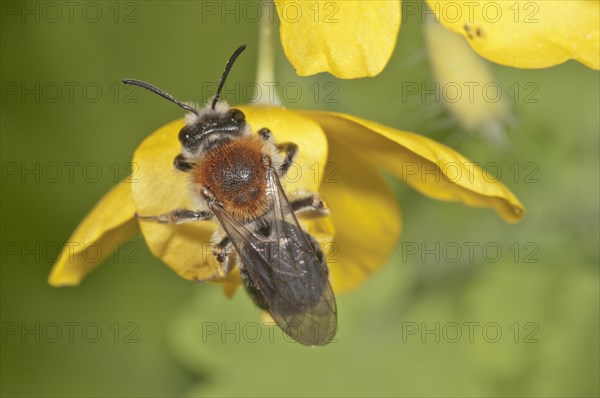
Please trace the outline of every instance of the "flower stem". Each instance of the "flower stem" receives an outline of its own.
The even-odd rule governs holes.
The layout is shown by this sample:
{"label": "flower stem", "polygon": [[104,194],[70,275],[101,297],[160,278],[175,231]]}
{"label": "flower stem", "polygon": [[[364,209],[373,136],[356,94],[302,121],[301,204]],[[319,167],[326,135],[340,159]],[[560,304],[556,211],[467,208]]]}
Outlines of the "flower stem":
{"label": "flower stem", "polygon": [[257,90],[254,103],[260,105],[279,105],[283,104],[275,90],[275,55],[273,37],[273,22],[269,18],[274,14],[268,7],[275,7],[272,2],[263,1],[261,4],[262,10],[259,29],[258,48],[257,73],[256,78]]}

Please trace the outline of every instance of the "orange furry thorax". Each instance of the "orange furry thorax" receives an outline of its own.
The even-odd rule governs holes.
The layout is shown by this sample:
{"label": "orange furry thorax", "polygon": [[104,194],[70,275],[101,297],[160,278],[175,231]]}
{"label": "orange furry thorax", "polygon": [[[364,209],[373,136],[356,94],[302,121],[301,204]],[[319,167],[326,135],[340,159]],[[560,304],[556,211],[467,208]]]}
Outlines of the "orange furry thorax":
{"label": "orange furry thorax", "polygon": [[211,191],[217,201],[222,203],[226,211],[238,220],[249,221],[255,219],[265,213],[267,209],[266,192],[266,171],[262,159],[263,141],[258,137],[244,137],[227,142],[211,150],[197,163],[192,172],[193,182],[201,185]]}

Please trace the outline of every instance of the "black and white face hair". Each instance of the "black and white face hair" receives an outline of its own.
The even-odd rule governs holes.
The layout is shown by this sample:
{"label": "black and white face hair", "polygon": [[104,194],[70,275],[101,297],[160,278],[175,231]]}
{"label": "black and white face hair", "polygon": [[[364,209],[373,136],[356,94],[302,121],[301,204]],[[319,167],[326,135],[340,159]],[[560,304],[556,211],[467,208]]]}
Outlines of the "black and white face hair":
{"label": "black and white face hair", "polygon": [[231,107],[224,101],[220,101],[220,95],[227,77],[235,61],[247,45],[241,45],[234,52],[228,61],[220,80],[218,88],[213,99],[202,108],[198,108],[194,106],[180,101],[164,91],[148,83],[133,79],[124,79],[123,83],[137,86],[148,90],[174,103],[189,112],[185,118],[186,124],[179,133],[179,140],[182,145],[182,156],[187,160],[192,162],[196,160],[206,151],[230,140],[235,137],[246,136],[252,132],[246,122],[244,113],[239,110]]}
{"label": "black and white face hair", "polygon": [[251,135],[251,130],[246,121],[244,113],[238,109],[232,108],[224,101],[218,101],[214,108],[209,104],[199,110],[197,114],[188,114],[185,118],[186,124],[179,133],[179,139],[182,145],[182,154],[187,160],[192,162],[196,160],[204,153],[217,146],[239,137]]}

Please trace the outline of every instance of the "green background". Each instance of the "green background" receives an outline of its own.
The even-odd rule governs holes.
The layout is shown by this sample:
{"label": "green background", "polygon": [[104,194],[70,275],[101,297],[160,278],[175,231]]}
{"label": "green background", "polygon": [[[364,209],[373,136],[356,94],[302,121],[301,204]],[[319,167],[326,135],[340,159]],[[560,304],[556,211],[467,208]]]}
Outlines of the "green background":
{"label": "green background", "polygon": [[[117,83],[125,76],[150,81],[181,99],[205,101],[211,95],[204,84],[215,84],[231,51],[242,42],[249,46],[231,73],[225,98],[235,104],[249,101],[233,94],[255,79],[258,24],[246,3],[210,3],[234,11],[224,16],[208,15],[205,2],[121,2],[76,3],[72,20],[62,2],[60,18],[42,3],[2,2],[1,47],[2,262],[1,271],[1,395],[8,396],[212,396],[216,395],[339,396],[599,396],[599,280],[598,276],[599,204],[599,73],[574,62],[543,70],[522,70],[492,66],[502,87],[533,82],[538,90],[530,102],[506,94],[514,119],[507,128],[511,145],[501,150],[480,135],[462,131],[439,102],[402,98],[401,82],[433,83],[418,17],[410,17],[402,27],[394,55],[383,73],[372,79],[339,81],[328,75],[298,78],[277,45],[277,78],[282,84],[299,84],[303,91],[297,103],[286,102],[288,108],[342,111],[438,139],[483,165],[495,161],[502,174],[501,179],[523,202],[528,212],[521,224],[507,225],[494,212],[428,199],[389,177],[403,214],[403,235],[387,265],[356,291],[338,296],[340,330],[336,344],[312,349],[286,341],[278,329],[258,329],[259,313],[242,291],[229,301],[218,286],[196,285],[180,278],[150,254],[140,236],[109,258],[77,288],[51,288],[46,281],[58,249],[97,200],[125,174],[133,151],[145,136],[163,124],[182,115],[180,109],[146,93],[131,94]],[[335,83],[334,104],[310,89]],[[420,249],[438,245],[450,251],[438,250],[439,260]],[[14,15],[9,7],[30,7],[34,14]],[[500,256],[482,251],[485,245],[502,248]],[[410,256],[405,248],[416,243],[420,253]],[[65,162],[77,162],[71,179]],[[21,91],[39,84],[38,95]],[[463,249],[456,263],[451,247]],[[468,244],[475,245],[474,258],[468,258]],[[55,86],[63,88],[57,100]],[[74,86],[72,99],[66,85]]]}

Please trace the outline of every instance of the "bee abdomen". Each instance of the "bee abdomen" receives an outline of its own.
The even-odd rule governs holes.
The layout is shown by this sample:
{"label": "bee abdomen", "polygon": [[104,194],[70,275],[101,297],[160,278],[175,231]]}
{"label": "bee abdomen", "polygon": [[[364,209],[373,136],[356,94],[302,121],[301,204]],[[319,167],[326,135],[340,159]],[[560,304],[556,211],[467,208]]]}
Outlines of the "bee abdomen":
{"label": "bee abdomen", "polygon": [[[290,316],[305,313],[318,305],[326,288],[328,271],[325,257],[318,243],[312,236],[293,224],[283,224],[285,230],[284,235],[288,237],[288,242],[272,242],[273,248],[267,252],[269,267],[265,266],[264,254],[257,253],[254,248],[246,244],[243,248],[240,270],[241,280],[247,292],[255,304],[259,307],[270,312],[275,310],[279,315]],[[315,256],[305,252],[301,252],[302,246],[301,242],[305,237]],[[277,249],[282,245],[287,245],[286,249]],[[255,282],[260,279],[260,283]]]}

